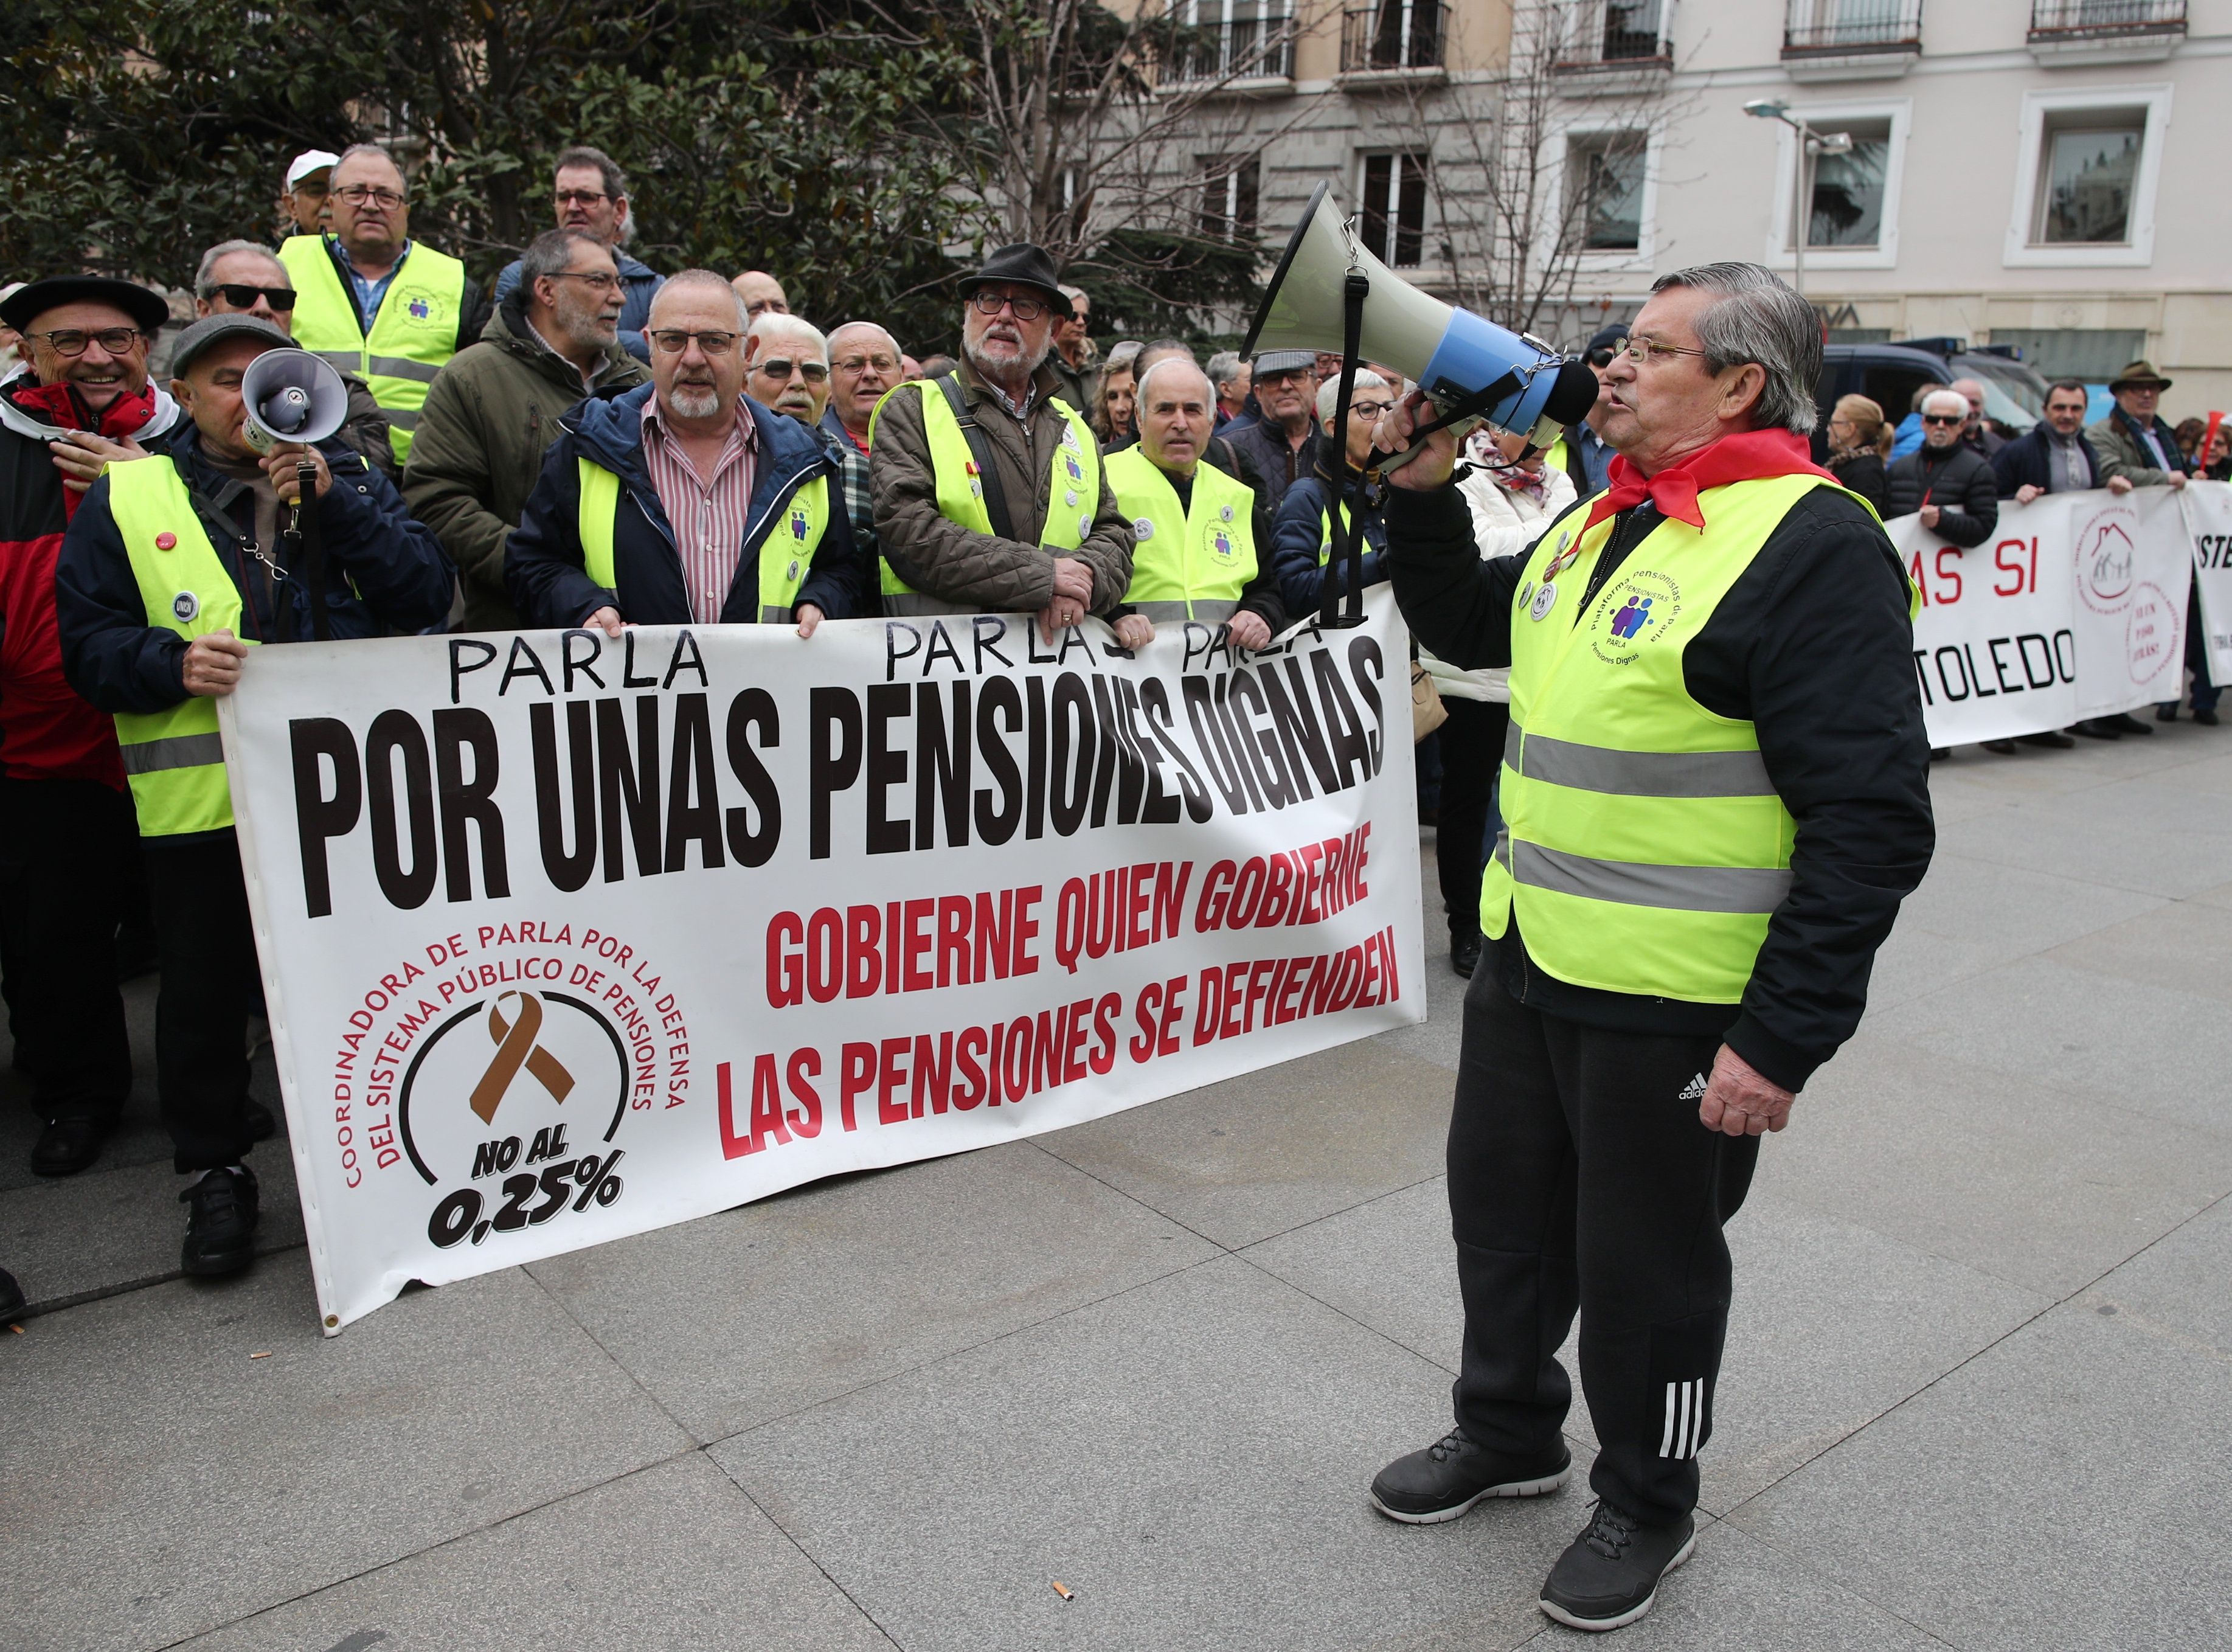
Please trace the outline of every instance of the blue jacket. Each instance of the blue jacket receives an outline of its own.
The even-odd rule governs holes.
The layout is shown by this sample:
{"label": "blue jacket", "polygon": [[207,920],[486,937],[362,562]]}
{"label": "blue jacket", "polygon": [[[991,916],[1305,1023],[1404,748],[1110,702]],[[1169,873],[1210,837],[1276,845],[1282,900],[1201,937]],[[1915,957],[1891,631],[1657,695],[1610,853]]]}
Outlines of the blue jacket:
{"label": "blue jacket", "polygon": [[[528,628],[578,627],[597,608],[612,605],[631,623],[686,625],[694,622],[674,537],[644,463],[641,413],[656,387],[647,383],[612,400],[581,403],[567,413],[506,550],[505,582],[510,601]],[[829,482],[830,510],[824,537],[798,598],[833,619],[861,616],[873,589],[869,564],[855,545],[839,470],[809,428],[746,398],[758,434],[759,453],[743,547],[721,616],[722,623],[756,623],[759,618],[758,552],[795,490],[819,475]],[[624,485],[614,527],[615,590],[592,582],[579,537],[579,459],[585,455],[621,478]]]}
{"label": "blue jacket", "polygon": [[[2022,485],[2032,485],[2051,493],[2060,486],[2060,468],[2048,451],[2050,428],[2042,419],[2031,431],[2003,446],[1990,459],[1999,498],[2012,498]],[[2087,488],[2101,486],[2099,455],[2080,431],[2076,439],[2088,471]]]}
{"label": "blue jacket", "polygon": [[[1346,593],[1340,566],[1320,563],[1320,558],[1332,489],[1329,480],[1320,473],[1301,478],[1288,487],[1275,515],[1272,532],[1273,563],[1281,599],[1290,622],[1319,611],[1324,584],[1330,577],[1337,596]],[[1362,580],[1367,588],[1389,577],[1382,562],[1387,547],[1383,498],[1366,506],[1361,525],[1366,549],[1361,558]]]}
{"label": "blue jacket", "polygon": [[[108,478],[102,477],[89,488],[65,536],[55,572],[55,602],[64,673],[77,693],[103,712],[146,714],[175,706],[187,698],[182,674],[187,641],[173,631],[148,625],[144,599],[110,507]],[[346,641],[444,628],[457,589],[455,569],[430,529],[411,517],[394,484],[336,439],[319,445],[334,479],[317,507],[328,566],[326,602],[331,636]],[[249,485],[215,469],[202,453],[198,430],[189,422],[163,451],[196,497],[198,515],[244,602],[239,634],[265,644],[311,641],[314,620],[307,582],[297,568],[283,583],[269,581],[243,544],[254,528],[254,498]]]}
{"label": "blue jacket", "polygon": [[[624,303],[619,323],[620,343],[628,354],[644,361],[649,361],[648,343],[645,335],[652,300],[666,278],[615,247],[612,250],[622,283]],[[516,259],[500,272],[494,292],[495,304],[499,307],[521,283],[522,263]]]}

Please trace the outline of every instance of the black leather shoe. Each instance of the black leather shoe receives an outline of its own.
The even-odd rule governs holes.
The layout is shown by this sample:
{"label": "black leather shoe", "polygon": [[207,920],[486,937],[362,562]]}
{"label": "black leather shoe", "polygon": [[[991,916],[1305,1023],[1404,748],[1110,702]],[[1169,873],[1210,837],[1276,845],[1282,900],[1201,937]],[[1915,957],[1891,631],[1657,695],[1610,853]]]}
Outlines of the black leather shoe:
{"label": "black leather shoe", "polygon": [[182,1268],[189,1276],[209,1277],[230,1274],[245,1268],[254,1258],[253,1237],[259,1218],[257,1186],[253,1173],[243,1168],[211,1170],[178,1197],[189,1205],[189,1223],[182,1250]]}
{"label": "black leather shoe", "polygon": [[2196,708],[2193,713],[2195,722],[2199,725],[2209,727],[2217,727],[2221,722],[2219,713],[2213,708],[2203,709]]}
{"label": "black leather shoe", "polygon": [[1953,754],[1950,747],[1930,748],[1930,761],[1933,763],[1949,760]]}
{"label": "black leather shoe", "polygon": [[271,1138],[277,1131],[276,1121],[270,1110],[263,1104],[251,1099],[243,1103],[243,1119],[250,1141],[260,1141]]}
{"label": "black leather shoe", "polygon": [[75,1174],[87,1168],[97,1160],[109,1128],[95,1119],[71,1118],[52,1122],[44,1127],[30,1154],[30,1167],[36,1174],[56,1177]]}
{"label": "black leather shoe", "polygon": [[1564,1485],[1571,1472],[1571,1455],[1561,1439],[1543,1454],[1524,1460],[1487,1449],[1455,1430],[1432,1446],[1402,1456],[1384,1468],[1372,1485],[1368,1499],[1378,1512],[1394,1520],[1411,1524],[1433,1524],[1456,1519],[1484,1498],[1529,1498],[1553,1493]]}
{"label": "black leather shoe", "polygon": [[2092,719],[2081,721],[2070,728],[2072,733],[2105,741],[2115,741],[2121,738],[2121,733],[2105,719]]}
{"label": "black leather shoe", "polygon": [[2018,737],[2018,743],[2051,749],[2070,749],[2074,747],[2076,741],[2065,733],[2048,731]]}
{"label": "black leather shoe", "polygon": [[2121,733],[2150,736],[2154,732],[2153,727],[2126,713],[2114,714],[2098,720]]}
{"label": "black leather shoe", "polygon": [[0,1323],[10,1319],[24,1307],[26,1301],[24,1294],[13,1275],[3,1269],[0,1269]]}
{"label": "black leather shoe", "polygon": [[2014,755],[2016,750],[2015,742],[2011,738],[1983,741],[1980,743],[1984,750],[2002,755]]}
{"label": "black leather shoe", "polygon": [[1482,955],[1483,940],[1477,930],[1462,934],[1452,934],[1450,941],[1450,962],[1453,971],[1460,977],[1470,979],[1473,974]]}
{"label": "black leather shoe", "polygon": [[1567,1626],[1588,1631],[1607,1631],[1634,1622],[1648,1613],[1663,1576],[1688,1560],[1695,1548],[1694,1517],[1685,1516],[1672,1526],[1648,1526],[1601,1499],[1595,1506],[1589,1526],[1575,1538],[1552,1569],[1538,1603],[1545,1614]]}
{"label": "black leather shoe", "polygon": [[2175,701],[2158,704],[2155,710],[2156,722],[2165,724],[2176,723],[2178,714],[2178,704]]}

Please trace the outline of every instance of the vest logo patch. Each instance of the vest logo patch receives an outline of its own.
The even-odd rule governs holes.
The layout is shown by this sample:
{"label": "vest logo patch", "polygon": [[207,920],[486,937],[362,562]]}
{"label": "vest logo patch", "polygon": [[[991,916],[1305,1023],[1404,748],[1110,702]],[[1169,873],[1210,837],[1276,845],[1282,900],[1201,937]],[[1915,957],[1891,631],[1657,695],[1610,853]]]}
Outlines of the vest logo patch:
{"label": "vest logo patch", "polygon": [[1677,582],[1657,570],[1639,570],[1619,578],[1593,608],[1587,622],[1593,634],[1591,647],[1597,658],[1609,664],[1626,666],[1640,657],[1643,647],[1665,635],[1684,608]]}
{"label": "vest logo patch", "polygon": [[198,614],[200,607],[197,595],[188,589],[176,594],[172,601],[171,608],[176,619],[181,623],[191,622]]}
{"label": "vest logo patch", "polygon": [[1236,554],[1230,535],[1219,529],[1214,535],[1212,547],[1215,555],[1221,559],[1230,560]]}
{"label": "vest logo patch", "polygon": [[808,537],[809,530],[808,519],[802,505],[794,504],[790,514],[790,528],[795,540],[802,542]]}
{"label": "vest logo patch", "polygon": [[399,295],[405,302],[405,310],[411,319],[418,322],[431,321],[435,315],[438,306],[438,301],[434,294],[426,289],[413,288]]}
{"label": "vest logo patch", "polygon": [[1065,452],[1063,455],[1068,476],[1072,481],[1081,482],[1083,478],[1081,466],[1077,457],[1072,453]]}

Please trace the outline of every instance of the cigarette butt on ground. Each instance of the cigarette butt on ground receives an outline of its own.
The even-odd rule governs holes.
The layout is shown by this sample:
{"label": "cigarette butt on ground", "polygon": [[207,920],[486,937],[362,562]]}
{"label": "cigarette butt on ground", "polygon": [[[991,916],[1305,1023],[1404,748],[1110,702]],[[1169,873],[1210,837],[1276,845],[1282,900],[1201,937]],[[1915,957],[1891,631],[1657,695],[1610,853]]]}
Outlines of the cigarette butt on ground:
{"label": "cigarette butt on ground", "polygon": [[1051,1583],[1052,1589],[1064,1600],[1074,1599],[1074,1591],[1064,1584],[1057,1579]]}
{"label": "cigarette butt on ground", "polygon": [[24,1334],[22,1327],[18,1324],[10,1324],[9,1329],[15,1334],[21,1336]]}
{"label": "cigarette butt on ground", "polygon": [[271,1357],[271,1352],[267,1350],[250,1353],[250,1360],[258,1360]]}

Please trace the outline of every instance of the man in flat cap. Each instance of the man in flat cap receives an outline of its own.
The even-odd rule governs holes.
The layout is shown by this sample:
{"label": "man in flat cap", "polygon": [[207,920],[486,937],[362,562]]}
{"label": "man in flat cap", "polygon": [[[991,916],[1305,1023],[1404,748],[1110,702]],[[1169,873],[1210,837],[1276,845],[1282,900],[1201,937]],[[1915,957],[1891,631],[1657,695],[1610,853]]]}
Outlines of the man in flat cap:
{"label": "man in flat cap", "polygon": [[163,298],[133,283],[68,275],[31,282],[0,302],[0,321],[22,334],[26,371],[0,385],[0,956],[18,1068],[30,1078],[43,1127],[31,1153],[31,1168],[42,1175],[72,1174],[94,1162],[131,1089],[131,1063],[117,974],[116,931],[139,875],[136,825],[112,722],[75,693],[65,679],[56,631],[53,576],[65,529],[94,480],[111,461],[139,457],[178,420],[177,405],[148,379],[148,345],[169,314]]}
{"label": "man in flat cap", "polygon": [[1322,439],[1314,410],[1318,384],[1315,353],[1306,350],[1260,351],[1252,361],[1252,392],[1261,415],[1253,420],[1240,420],[1225,429],[1225,438],[1250,464],[1262,485],[1260,490],[1265,509],[1275,519],[1288,487],[1316,472]]}
{"label": "man in flat cap", "polygon": [[[282,442],[260,453],[247,438],[243,378],[257,356],[291,342],[271,322],[232,313],[199,319],[178,338],[172,388],[188,420],[154,455],[114,463],[92,485],[69,525],[54,574],[55,602],[63,667],[72,687],[115,722],[149,873],[162,979],[157,1014],[158,1096],[177,1171],[197,1178],[180,1196],[191,1207],[181,1262],[188,1275],[231,1274],[251,1260],[258,1208],[256,1180],[242,1161],[256,1135],[245,1037],[256,963],[214,700],[236,688],[252,646],[422,631],[443,623],[451,605],[455,572],[430,530],[410,517],[394,485],[337,438],[308,447]],[[308,464],[322,568],[290,531]]]}
{"label": "man in flat cap", "polygon": [[1001,248],[963,284],[963,360],[950,374],[899,385],[880,404],[872,426],[871,491],[887,615],[1034,611],[1047,635],[1120,604],[1131,582],[1132,532],[1105,479],[1097,441],[1080,411],[1064,400],[1048,361],[1054,322],[1069,310],[1051,259],[1040,247],[1019,243]]}

